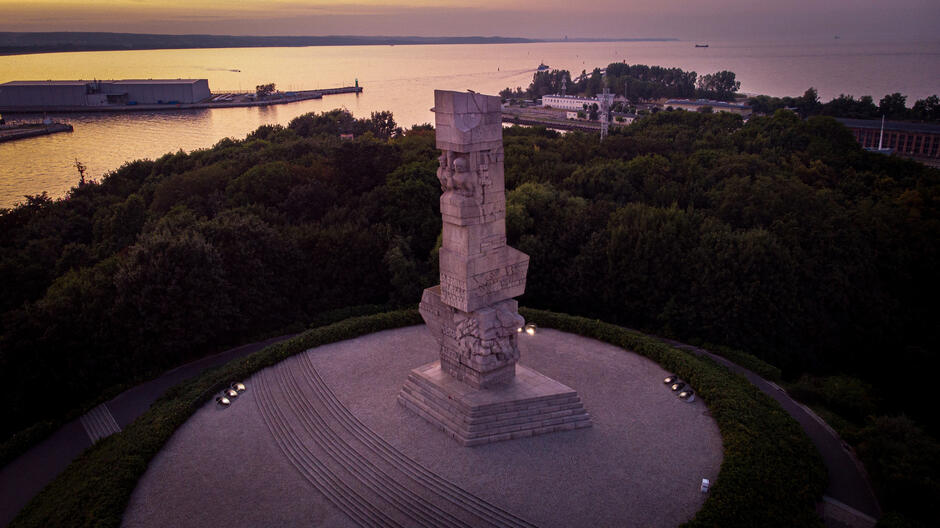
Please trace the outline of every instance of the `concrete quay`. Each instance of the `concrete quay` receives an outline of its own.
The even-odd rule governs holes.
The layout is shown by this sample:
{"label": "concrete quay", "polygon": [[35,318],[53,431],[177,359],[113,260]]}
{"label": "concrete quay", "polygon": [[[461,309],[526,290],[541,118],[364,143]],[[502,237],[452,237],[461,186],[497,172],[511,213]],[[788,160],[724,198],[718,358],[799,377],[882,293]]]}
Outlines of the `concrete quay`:
{"label": "concrete quay", "polygon": [[44,124],[40,123],[30,124],[25,125],[0,127],[0,143],[14,140],[40,136],[63,132],[69,132],[73,131],[73,126],[69,124],[59,123]]}
{"label": "concrete quay", "polygon": [[[0,112],[7,114],[24,113],[41,113],[45,112],[60,113],[84,113],[103,112],[107,113],[181,110],[244,107],[261,107],[279,104],[285,104],[313,99],[319,99],[326,95],[332,95],[350,93],[361,93],[364,89],[360,86],[342,87],[288,92],[291,95],[272,96],[259,100],[251,99],[245,96],[237,100],[215,101],[209,100],[196,103],[120,105],[86,106],[30,106],[0,107]],[[216,94],[213,99],[220,95],[225,94]]]}

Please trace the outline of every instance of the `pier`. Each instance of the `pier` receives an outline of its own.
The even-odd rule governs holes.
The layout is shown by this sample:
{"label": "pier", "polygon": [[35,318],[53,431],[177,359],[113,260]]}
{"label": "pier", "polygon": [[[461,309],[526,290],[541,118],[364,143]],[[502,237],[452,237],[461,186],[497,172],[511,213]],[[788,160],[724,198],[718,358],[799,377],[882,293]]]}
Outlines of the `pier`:
{"label": "pier", "polygon": [[73,126],[69,124],[55,122],[50,124],[38,123],[19,124],[0,126],[0,143],[8,141],[57,133],[62,132],[69,132],[73,131]]}
{"label": "pier", "polygon": [[[226,92],[215,94],[210,94],[207,87],[203,97],[191,98],[190,102],[174,100],[142,103],[133,101],[108,104],[33,104],[21,102],[17,104],[0,104],[0,111],[7,114],[52,112],[58,113],[129,112],[178,110],[264,106],[290,103],[313,99],[319,99],[326,95],[332,95],[363,92],[363,88],[357,85],[322,89],[280,92],[267,96],[259,97],[253,92],[240,93]],[[84,102],[85,95],[83,86],[81,97],[77,102]]]}

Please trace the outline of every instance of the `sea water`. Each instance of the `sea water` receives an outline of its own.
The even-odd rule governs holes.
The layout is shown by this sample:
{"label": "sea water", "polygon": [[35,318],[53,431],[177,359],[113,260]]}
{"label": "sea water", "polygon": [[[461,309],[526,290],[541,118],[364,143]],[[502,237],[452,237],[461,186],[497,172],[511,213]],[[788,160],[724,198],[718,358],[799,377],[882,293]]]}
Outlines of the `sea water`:
{"label": "sea water", "polygon": [[[709,48],[697,48],[690,41],[399,46],[365,46],[204,49],[90,52],[0,56],[0,83],[15,80],[207,78],[212,92],[253,91],[256,85],[274,82],[283,91],[348,86],[358,81],[365,90],[360,94],[329,95],[317,100],[264,107],[149,112],[66,114],[49,116],[72,124],[75,131],[0,144],[0,207],[10,207],[25,196],[45,192],[60,198],[78,181],[75,159],[88,167],[87,176],[95,179],[129,161],[141,158],[156,158],[166,153],[210,147],[224,137],[241,138],[263,124],[285,124],[303,113],[345,108],[358,117],[368,117],[372,111],[391,110],[400,126],[433,122],[433,89],[472,90],[493,95],[505,87],[527,87],[539,63],[577,73],[616,62],[676,67],[704,74],[726,69],[736,72],[742,92],[796,97],[813,85],[825,101],[840,94],[873,95],[876,101],[887,93],[900,92],[908,96],[908,104],[940,91],[940,39],[923,42],[867,42],[842,38],[829,40],[709,42]],[[43,116],[7,115],[8,119],[37,119]]]}

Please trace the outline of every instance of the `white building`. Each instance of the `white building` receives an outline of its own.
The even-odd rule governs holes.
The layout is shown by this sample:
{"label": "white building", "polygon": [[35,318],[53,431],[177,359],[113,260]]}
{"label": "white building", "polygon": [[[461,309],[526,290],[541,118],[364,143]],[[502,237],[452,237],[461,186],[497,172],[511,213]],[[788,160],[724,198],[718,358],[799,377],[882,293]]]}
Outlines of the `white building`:
{"label": "white building", "polygon": [[583,110],[585,104],[590,105],[599,103],[597,99],[577,96],[547,95],[542,96],[542,106],[567,110]]}

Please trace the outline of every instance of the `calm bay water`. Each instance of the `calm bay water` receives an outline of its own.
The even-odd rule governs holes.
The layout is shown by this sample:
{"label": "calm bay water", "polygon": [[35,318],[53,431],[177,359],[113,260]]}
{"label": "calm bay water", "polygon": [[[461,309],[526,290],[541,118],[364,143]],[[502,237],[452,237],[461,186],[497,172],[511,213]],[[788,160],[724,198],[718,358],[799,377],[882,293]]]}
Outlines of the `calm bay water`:
{"label": "calm bay water", "polygon": [[[868,43],[843,39],[805,42],[710,42],[710,48],[694,48],[691,42],[553,43],[488,45],[382,46],[126,51],[0,56],[0,83],[14,80],[144,78],[208,78],[212,91],[249,90],[259,84],[275,82],[281,90],[310,89],[352,85],[357,77],[364,93],[326,96],[322,99],[269,107],[106,114],[65,114],[53,117],[73,123],[75,131],[0,144],[0,207],[9,207],[27,195],[47,191],[53,197],[61,196],[77,182],[76,157],[88,167],[88,175],[95,179],[133,159],[158,157],[166,152],[210,147],[224,137],[241,138],[262,124],[286,124],[297,115],[344,107],[360,118],[376,110],[392,110],[400,126],[432,122],[433,89],[473,90],[493,94],[506,87],[527,86],[539,62],[575,73],[621,61],[694,70],[701,74],[727,69],[736,72],[743,92],[799,96],[808,86],[815,86],[824,101],[845,92],[857,96],[871,94],[877,99],[892,91],[908,95],[908,103],[940,91],[940,41]],[[40,116],[15,116],[14,120]]]}

